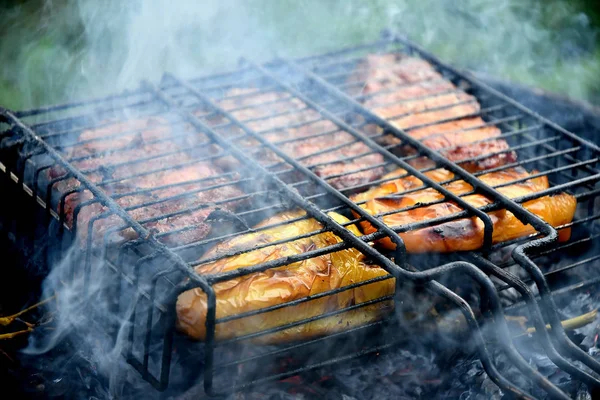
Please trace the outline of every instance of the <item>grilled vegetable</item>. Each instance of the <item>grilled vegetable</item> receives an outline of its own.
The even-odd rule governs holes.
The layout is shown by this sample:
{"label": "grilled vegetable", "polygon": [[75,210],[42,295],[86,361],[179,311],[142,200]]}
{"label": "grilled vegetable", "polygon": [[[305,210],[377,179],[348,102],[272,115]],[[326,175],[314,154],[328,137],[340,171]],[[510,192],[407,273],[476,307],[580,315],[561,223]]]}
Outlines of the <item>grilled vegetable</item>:
{"label": "grilled vegetable", "polygon": [[[319,256],[267,271],[254,273],[213,285],[216,296],[216,318],[222,318],[281,304],[374,278],[387,275],[386,271],[377,266],[368,264],[364,255],[354,248]],[[394,290],[395,280],[391,278],[321,298],[236,320],[217,324],[215,335],[217,339],[226,339],[280,326],[392,294]],[[202,265],[196,268],[198,274],[214,274],[238,269],[330,246],[343,240],[328,231],[281,244],[276,244]],[[393,308],[392,300],[377,303],[307,323],[261,337],[255,341],[270,343],[306,339],[347,329],[377,320]],[[239,236],[220,244],[205,254],[204,259],[211,258],[221,253],[268,244],[321,230],[323,226],[314,219],[306,219]],[[182,293],[177,301],[178,329],[196,339],[205,340],[206,330],[207,297],[199,288]],[[262,222],[255,229],[274,224],[283,223],[304,215],[304,211],[281,213]],[[344,217],[330,212],[331,217],[341,223],[349,221]],[[357,235],[361,234],[354,225],[348,229]]]}
{"label": "grilled vegetable", "polygon": [[[414,191],[404,195],[394,195],[407,190],[422,187],[422,182],[414,176],[403,176],[407,172],[400,169],[387,175],[383,179],[399,177],[366,191],[351,198],[372,215],[384,214],[381,218],[388,226],[395,227],[416,223],[453,214],[462,211],[461,207],[449,201],[444,201],[444,195],[431,188]],[[473,218],[462,218],[428,227],[400,233],[408,251],[412,253],[466,251],[474,250],[482,247],[484,236],[484,222],[474,216]],[[490,186],[507,185],[496,188],[499,192],[510,198],[515,198],[543,191],[549,187],[547,176],[542,176],[529,178],[530,174],[521,167],[482,175],[478,178]],[[576,199],[569,194],[561,193],[553,196],[545,196],[522,203],[525,208],[540,217],[553,226],[569,223],[575,214]],[[493,243],[503,242],[525,236],[536,232],[532,226],[523,224],[510,211],[499,210],[488,213],[493,223]],[[443,185],[446,189],[457,195],[469,193],[474,188],[466,182],[460,180]],[[478,208],[493,202],[481,194],[470,194],[463,197],[466,202]],[[439,183],[453,178],[452,172],[441,169],[425,173],[432,179]],[[375,229],[369,222],[360,222],[365,233],[375,233]],[[558,232],[560,241],[568,240],[571,231],[567,228]],[[395,246],[389,238],[380,240],[380,245],[394,250]],[[408,207],[416,207],[405,211],[399,211]],[[510,183],[522,179],[517,183]]]}

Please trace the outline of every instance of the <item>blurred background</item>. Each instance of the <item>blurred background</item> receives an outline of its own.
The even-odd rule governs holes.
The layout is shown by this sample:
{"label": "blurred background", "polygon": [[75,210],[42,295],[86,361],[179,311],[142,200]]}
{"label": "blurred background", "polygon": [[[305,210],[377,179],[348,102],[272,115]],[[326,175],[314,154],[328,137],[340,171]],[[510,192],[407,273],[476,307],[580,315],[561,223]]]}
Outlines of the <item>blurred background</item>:
{"label": "blurred background", "polygon": [[158,81],[165,70],[187,77],[235,67],[239,56],[266,59],[279,55],[298,56],[377,39],[384,27],[402,33],[453,64],[522,84],[539,87],[572,98],[600,105],[600,2],[596,0],[410,0],[207,0],[199,1],[89,0],[4,0],[0,6],[0,105],[15,109],[24,109],[57,102],[97,96],[136,87],[142,78]]}

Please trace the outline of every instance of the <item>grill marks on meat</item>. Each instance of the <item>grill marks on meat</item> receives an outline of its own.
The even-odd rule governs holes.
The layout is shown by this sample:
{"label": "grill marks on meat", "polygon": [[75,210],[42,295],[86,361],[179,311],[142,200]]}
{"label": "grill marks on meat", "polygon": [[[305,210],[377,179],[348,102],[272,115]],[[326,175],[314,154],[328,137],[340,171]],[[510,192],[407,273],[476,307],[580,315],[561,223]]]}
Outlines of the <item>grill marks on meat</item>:
{"label": "grill marks on meat", "polygon": [[[128,211],[131,216],[146,228],[161,233],[185,229],[179,233],[165,235],[160,239],[167,244],[180,245],[202,240],[211,229],[204,221],[208,215],[218,207],[232,212],[241,200],[235,200],[243,195],[239,188],[229,184],[236,176],[228,179],[216,177],[223,172],[208,163],[199,163],[184,168],[165,171],[122,183],[117,189],[112,191],[113,194],[121,195],[141,189],[148,189],[143,192],[116,198],[116,202]],[[90,218],[107,209],[98,205],[83,208],[78,223],[88,222]],[[114,225],[115,218],[100,223],[93,232],[101,234]],[[128,239],[135,237],[133,230],[129,229],[118,233],[119,238]],[[149,219],[158,219],[148,222],[143,222]]]}
{"label": "grill marks on meat", "polygon": [[[113,124],[96,130],[88,130],[81,133],[79,145],[69,147],[67,156],[75,167],[83,171],[92,182],[97,184],[136,220],[146,228],[160,234],[160,240],[170,245],[182,245],[203,239],[211,229],[205,221],[208,215],[217,208],[233,212],[243,195],[239,188],[231,184],[240,178],[235,172],[224,176],[224,171],[210,161],[201,160],[215,155],[219,150],[215,145],[205,144],[208,138],[194,132],[191,127],[182,125],[174,129],[166,119],[150,118]],[[109,210],[99,203],[95,202],[80,209],[77,222],[79,239],[86,241],[88,233],[88,224],[94,219],[93,234],[94,241],[101,240],[104,234],[116,228],[122,228],[109,238],[111,242],[134,238],[137,234],[119,217],[113,214],[100,219],[96,217]],[[73,228],[75,210],[78,205],[94,198],[88,190],[69,195],[65,201],[65,223]],[[70,178],[56,183],[55,188],[61,194],[79,188],[80,184],[76,179]],[[60,176],[65,173],[58,168],[49,170],[49,178]]]}
{"label": "grill marks on meat", "polygon": [[162,140],[171,133],[168,121],[164,118],[154,117],[146,119],[128,121],[112,124],[101,128],[84,130],[79,136],[74,146],[70,146],[69,156],[73,158],[95,155],[97,157],[99,153],[106,152],[113,152],[125,149],[136,149],[140,146],[149,151],[160,152],[162,149],[159,143],[153,148],[149,142]]}
{"label": "grill marks on meat", "polygon": [[421,59],[408,57],[397,54],[371,54],[366,56],[365,61],[359,65],[355,72],[348,81],[351,87],[348,91],[350,95],[361,95],[378,92],[385,91],[396,86],[406,86],[411,83],[428,81],[435,84],[444,78],[429,63]]}
{"label": "grill marks on meat", "polygon": [[[153,169],[172,167],[183,161],[190,160],[190,154],[196,158],[214,154],[216,147],[208,144],[208,138],[200,134],[196,134],[190,125],[181,125],[174,129],[165,118],[152,118],[144,121],[147,125],[141,126],[142,122],[117,124],[100,129],[101,134],[93,130],[83,131],[79,139],[82,145],[71,148],[69,154],[69,159],[74,166],[83,170],[97,169],[109,165],[117,178],[143,172],[148,170],[147,164],[152,165]],[[128,134],[116,136],[113,132],[126,132]],[[137,126],[136,130],[128,131],[130,125]]]}
{"label": "grill marks on meat", "polygon": [[[409,190],[422,187],[422,181],[412,176],[406,176],[406,171],[401,169],[386,175],[383,179],[394,179],[352,197],[365,211],[380,218],[386,225],[396,228],[454,214],[464,210],[454,202],[446,201],[443,194],[431,188],[404,193]],[[427,227],[399,233],[408,251],[413,253],[467,251],[479,249],[483,245],[484,235],[484,222],[475,217],[457,219]],[[549,188],[548,178],[544,176],[532,177],[536,171],[531,174],[521,168],[516,168],[483,174],[478,179],[491,186],[497,186],[497,190],[508,198],[516,198],[537,193]],[[522,203],[523,207],[555,227],[572,222],[577,202],[574,196],[564,193],[560,193],[552,196],[544,196]],[[523,237],[536,232],[532,226],[523,224],[508,210],[499,210],[488,213],[493,224],[492,243],[497,243]],[[457,195],[464,195],[463,200],[477,209],[494,202],[481,194],[468,194],[473,192],[472,186],[460,179],[444,185],[445,189]],[[448,181],[454,178],[453,174],[447,170],[439,169],[425,173],[429,178],[438,182]],[[368,234],[377,231],[369,222],[360,222],[364,232]],[[388,237],[378,242],[385,248],[394,249],[395,245]],[[558,236],[561,241],[568,240],[570,233],[570,229],[563,229]]]}
{"label": "grill marks on meat", "polygon": [[[357,140],[349,133],[339,130],[333,122],[324,119],[317,111],[310,109],[304,102],[285,93],[272,91],[259,93],[252,89],[231,89],[217,104],[226,111],[230,111],[233,116],[274,144],[286,154],[296,159],[339,190],[365,184],[379,178],[385,172],[381,165],[384,161],[383,156],[374,152],[365,144]],[[282,167],[274,165],[284,161],[251,137],[235,141],[238,145],[249,150],[255,158],[265,166]],[[218,130],[221,134],[233,136],[243,134],[240,130],[230,126]],[[253,108],[253,106],[266,101],[273,102],[266,106]],[[212,121],[217,126],[226,122],[223,118]]]}
{"label": "grill marks on meat", "polygon": [[[498,128],[486,125],[484,120],[474,115],[480,110],[480,106],[474,97],[467,94],[448,81],[443,80],[442,76],[426,61],[399,54],[389,54],[377,55],[368,55],[349,79],[351,82],[363,81],[360,91],[352,93],[362,99],[364,105],[382,118],[388,119],[392,125],[407,132],[407,134],[421,141],[427,146],[438,151],[451,161],[460,162],[476,157],[481,159],[463,162],[463,167],[472,172],[496,167],[516,161],[516,155],[501,137],[501,132]],[[399,145],[396,149],[402,154],[410,153],[406,147],[400,146],[400,141],[394,137],[388,136],[383,139],[385,144],[395,144]],[[424,159],[420,159],[414,162],[420,166],[428,166]]]}
{"label": "grill marks on meat", "polygon": [[[465,169],[472,172],[494,168],[516,161],[516,155],[505,140],[486,140],[501,136],[501,131],[495,126],[489,125],[482,119],[478,117],[465,118],[440,124],[432,125],[408,131],[411,136],[417,139],[430,148],[440,152],[449,160],[460,164]],[[411,162],[421,169],[435,165],[432,161],[423,157]],[[416,153],[411,146],[404,146],[399,150],[405,155]],[[386,144],[400,145],[400,139],[389,136],[386,139]],[[494,154],[494,156],[485,157],[489,154]],[[458,146],[457,143],[465,143]]]}

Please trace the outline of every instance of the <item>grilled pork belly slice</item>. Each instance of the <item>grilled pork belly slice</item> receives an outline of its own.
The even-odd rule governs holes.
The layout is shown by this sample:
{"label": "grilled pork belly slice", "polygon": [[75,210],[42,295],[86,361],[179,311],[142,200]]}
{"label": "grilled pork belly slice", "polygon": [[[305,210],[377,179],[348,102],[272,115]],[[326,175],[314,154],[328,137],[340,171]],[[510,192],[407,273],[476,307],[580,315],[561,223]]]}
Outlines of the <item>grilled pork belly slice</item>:
{"label": "grilled pork belly slice", "polygon": [[[365,144],[357,140],[349,133],[339,130],[333,122],[325,119],[316,111],[311,109],[303,102],[286,93],[273,91],[256,93],[254,89],[236,88],[228,91],[225,96],[218,104],[251,129],[261,134],[265,139],[274,144],[286,154],[296,159],[302,164],[312,169],[315,173],[337,189],[343,189],[366,184],[377,179],[384,174],[383,163],[383,156],[373,151]],[[266,166],[275,164],[282,161],[277,155],[250,137],[235,141],[240,147],[248,149],[256,160]],[[222,134],[232,136],[243,134],[241,130],[228,126],[217,130]],[[229,122],[221,117],[211,121],[214,126]],[[262,106],[263,102],[271,102]]]}
{"label": "grilled pork belly slice", "polygon": [[[468,171],[473,172],[495,168],[516,161],[517,157],[515,152],[511,150],[506,140],[496,140],[492,138],[501,137],[501,132],[496,126],[490,126],[480,117],[462,119],[415,129],[407,131],[409,135],[419,140],[426,146],[441,153],[447,159],[459,164]],[[414,166],[424,169],[436,165],[424,157],[409,161]],[[395,145],[400,148],[400,140],[393,136],[389,135],[384,137],[385,145]],[[404,155],[415,154],[415,149],[409,146],[403,146],[398,152]]]}
{"label": "grilled pork belly slice", "polygon": [[[430,188],[415,191],[405,194],[401,192],[422,187],[422,182],[413,176],[406,176],[406,171],[400,169],[387,175],[381,179],[395,178],[363,193],[352,196],[352,200],[370,214],[378,216],[386,225],[396,228],[458,213],[464,210],[454,203],[445,200],[444,195]],[[479,249],[483,245],[484,233],[484,223],[474,216],[473,218],[462,218],[424,228],[399,233],[405,244],[408,251],[413,253],[467,251]],[[506,185],[496,188],[499,192],[511,199],[534,194],[550,187],[546,176],[527,178],[533,175],[521,168],[515,168],[481,175],[479,179],[491,186]],[[555,227],[572,221],[577,203],[575,197],[565,193],[542,197],[521,203],[525,208]],[[535,233],[534,228],[519,221],[510,211],[499,210],[488,213],[493,223],[493,243],[508,241]],[[457,195],[469,193],[474,189],[466,182],[460,180],[442,185],[449,191]],[[463,197],[466,202],[478,208],[493,202],[482,194],[470,194]],[[425,173],[428,177],[438,182],[443,182],[451,179],[455,176],[449,171],[439,169]],[[374,233],[377,229],[367,222],[361,222],[364,233]],[[558,232],[560,241],[568,240],[571,229],[564,229]],[[390,249],[396,248],[389,238],[379,241],[380,246]],[[409,207],[417,207],[412,209],[400,211]]]}
{"label": "grilled pork belly slice", "polygon": [[[216,154],[217,149],[210,145],[200,145],[207,140],[202,134],[191,135],[187,126],[181,125],[176,128],[183,130],[175,132],[182,138],[172,139],[175,130],[164,118],[150,118],[112,124],[103,127],[82,132],[76,144],[66,148],[72,164],[83,172],[93,183],[101,185],[102,190],[116,201],[135,220],[142,223],[144,227],[157,233],[164,233],[176,230],[181,232],[162,236],[160,240],[170,245],[181,245],[204,239],[210,230],[210,226],[203,221],[215,210],[234,211],[241,201],[234,199],[244,195],[237,186],[227,184],[240,178],[235,172],[225,177],[222,170],[211,162],[195,160]],[[85,243],[88,235],[88,223],[109,210],[97,202],[81,208],[77,223],[78,238]],[[67,196],[64,203],[66,225],[70,227],[74,226],[75,211],[78,205],[94,198],[89,191],[81,191]],[[119,217],[111,215],[95,221],[92,231],[94,244],[100,241],[106,232],[124,226],[124,221]],[[80,188],[80,181],[70,177],[55,184],[54,189],[61,194]],[[131,239],[137,236],[131,227],[117,232],[110,238],[111,242]],[[60,167],[49,169],[48,179],[63,175],[64,171]],[[198,150],[191,150],[195,144]]]}
{"label": "grilled pork belly slice", "polygon": [[395,86],[407,86],[411,83],[420,82],[428,82],[432,85],[445,84],[440,82],[443,78],[441,74],[435,70],[431,64],[424,60],[418,58],[410,57],[397,53],[389,53],[385,54],[369,54],[364,59],[357,67],[353,74],[349,77],[348,82],[356,84],[350,86],[349,94],[356,96],[385,91]]}
{"label": "grilled pork belly slice", "polygon": [[[182,245],[203,239],[210,231],[210,225],[204,222],[210,213],[218,208],[225,211],[234,211],[241,201],[237,198],[244,195],[236,185],[227,185],[233,178],[216,177],[221,172],[208,163],[197,163],[187,167],[169,170],[122,182],[111,189],[111,194],[116,196],[116,201],[123,209],[132,208],[127,212],[133,219],[139,222],[146,228],[160,234],[176,230],[183,230],[179,233],[163,236],[160,240],[170,245]],[[98,202],[82,208],[78,218],[78,237],[82,240],[87,239],[87,227],[92,218],[108,210]],[[103,234],[110,229],[122,226],[124,222],[120,217],[111,216],[95,222],[92,233],[95,241],[101,240]],[[72,227],[75,206],[93,197],[88,191],[81,194],[68,196],[65,204],[67,225]],[[132,239],[137,237],[132,228],[117,231],[110,241],[118,241]],[[214,177],[200,182],[193,181]],[[218,206],[213,203],[223,201]],[[218,185],[217,188],[207,189]]]}
{"label": "grilled pork belly slice", "polygon": [[479,111],[480,107],[475,97],[466,94],[461,92],[441,95],[433,95],[429,97],[421,98],[414,100],[406,100],[390,104],[380,105],[380,103],[372,98],[368,100],[364,103],[365,107],[372,109],[377,115],[390,121],[392,124],[400,129],[405,129],[429,124],[449,119],[454,119],[469,116]]}
{"label": "grilled pork belly slice", "polygon": [[[368,263],[364,255],[354,248],[312,258],[267,271],[254,273],[213,285],[216,296],[216,318],[222,318],[281,304],[370,279],[387,275],[386,271],[379,267]],[[395,280],[391,278],[296,305],[216,325],[215,336],[217,340],[240,336],[291,323],[379,298],[394,293]],[[238,269],[334,245],[343,240],[332,233],[326,232],[280,244],[276,244],[198,266],[195,271],[199,274],[214,274]],[[375,321],[390,312],[393,307],[393,301],[386,301],[317,320],[258,338],[260,343],[273,343],[307,339],[336,332]],[[227,252],[255,247],[321,230],[323,226],[314,219],[306,219],[239,236],[218,245],[204,255],[205,260]],[[181,294],[177,302],[178,329],[195,339],[204,340],[206,335],[207,297],[200,289],[193,289]],[[298,218],[304,215],[304,210],[278,214],[257,225],[256,229]],[[349,221],[340,215],[330,213],[331,217],[342,223]],[[355,235],[361,235],[354,225],[348,227]]]}
{"label": "grilled pork belly slice", "polygon": [[[463,163],[463,167],[472,172],[496,167],[516,161],[516,155],[501,137],[501,132],[497,127],[488,125],[481,118],[474,115],[480,110],[480,105],[473,96],[469,95],[444,78],[426,61],[399,54],[385,54],[381,55],[369,55],[358,66],[356,72],[349,77],[349,81],[358,81],[363,82],[359,93],[355,93],[367,108],[427,146],[438,151],[451,161],[459,162],[476,157],[481,159]],[[382,140],[385,145],[400,144],[399,138],[387,134]],[[397,146],[396,153],[403,155],[409,154],[413,151],[407,147]],[[423,158],[412,162],[422,166]]]}
{"label": "grilled pork belly slice", "polygon": [[[234,182],[241,177],[236,172],[223,177],[221,170],[206,162],[197,162],[185,167],[177,167],[132,178],[126,178],[127,174],[118,182],[103,187],[104,192],[115,198],[116,203],[127,211],[130,217],[139,222],[147,229],[161,235],[158,240],[170,246],[179,246],[199,241],[205,238],[211,230],[211,224],[205,221],[213,211],[234,212],[249,200]],[[121,218],[111,214],[101,219],[94,218],[109,210],[97,202],[82,207],[77,217],[77,237],[82,243],[86,242],[89,233],[88,224],[93,221],[92,237],[94,245],[101,243],[104,233],[114,231],[108,238],[109,244],[137,238],[137,234]],[[79,205],[92,199],[92,195],[88,190],[68,195],[65,200],[65,223],[69,228],[74,228],[75,211]],[[68,179],[56,185],[59,194],[80,188],[80,183],[75,179]],[[103,178],[96,174],[88,177],[94,182],[102,184]],[[151,164],[145,168],[156,169],[157,164]],[[145,172],[141,169],[136,172]]]}
{"label": "grilled pork belly slice", "polygon": [[[168,142],[159,142],[174,134],[168,120],[160,117],[150,117],[113,123],[97,128],[84,130],[77,139],[77,142],[66,148],[70,157],[80,157],[97,154],[103,152],[112,152],[125,149],[143,149],[148,153],[164,151]],[[182,127],[182,129],[189,129],[189,127]]]}

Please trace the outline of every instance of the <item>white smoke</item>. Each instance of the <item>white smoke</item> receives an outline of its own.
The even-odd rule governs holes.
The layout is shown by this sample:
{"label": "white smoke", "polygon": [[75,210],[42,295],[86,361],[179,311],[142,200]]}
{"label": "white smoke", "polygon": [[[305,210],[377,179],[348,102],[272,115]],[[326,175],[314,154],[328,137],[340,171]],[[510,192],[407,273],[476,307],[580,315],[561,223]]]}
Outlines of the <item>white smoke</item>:
{"label": "white smoke", "polygon": [[[243,55],[262,60],[278,55],[299,56],[376,40],[384,27],[404,34],[443,57],[463,67],[472,67],[527,83],[544,85],[572,96],[587,98],[591,96],[592,85],[600,68],[600,58],[594,61],[583,57],[592,51],[596,35],[585,14],[564,18],[563,40],[557,39],[557,33],[542,26],[543,5],[532,6],[524,12],[518,1],[468,1],[469,7],[458,1],[439,2],[434,0],[405,1],[309,1],[259,0],[237,1],[228,0],[82,1],[69,0],[62,3],[45,2],[43,25],[32,32],[15,31],[10,36],[21,49],[16,51],[15,71],[2,71],[3,79],[13,79],[24,97],[21,103],[28,107],[51,101],[69,100],[111,93],[136,87],[143,78],[157,82],[166,70],[182,77],[192,77],[205,72],[235,67],[236,60]],[[85,297],[81,297],[81,279],[70,281],[64,272],[71,270],[73,259],[68,256],[50,275],[44,283],[45,295],[58,294],[58,330],[39,343],[35,336],[26,352],[45,355],[68,333],[85,322],[80,318],[84,303],[102,293],[109,280],[94,280]],[[122,342],[97,346],[98,338],[84,336],[81,344],[97,351],[95,355],[104,372],[109,372],[113,394],[120,395],[119,372],[113,365],[120,357]],[[74,47],[49,45],[42,53],[27,53],[46,37],[63,38],[65,30],[76,36]],[[123,333],[128,316],[127,312],[117,317]],[[556,7],[567,15],[570,9],[565,5]],[[1,51],[6,51],[8,44],[0,44]]]}
{"label": "white smoke", "polygon": [[330,0],[326,1],[260,0],[236,1],[231,0],[127,1],[46,0],[16,6],[5,12],[0,51],[3,67],[0,71],[0,84],[4,83],[18,95],[6,90],[0,97],[0,104],[20,108],[110,93],[137,86],[141,79],[158,80],[165,70],[186,77],[235,66],[236,60],[243,55],[265,60],[276,55],[298,56],[375,40],[385,27],[407,35],[444,58],[460,66],[477,68],[498,76],[549,89],[574,97],[598,100],[600,68],[597,43],[597,30],[572,1],[524,2],[513,0],[491,1],[487,0],[449,1]]}

